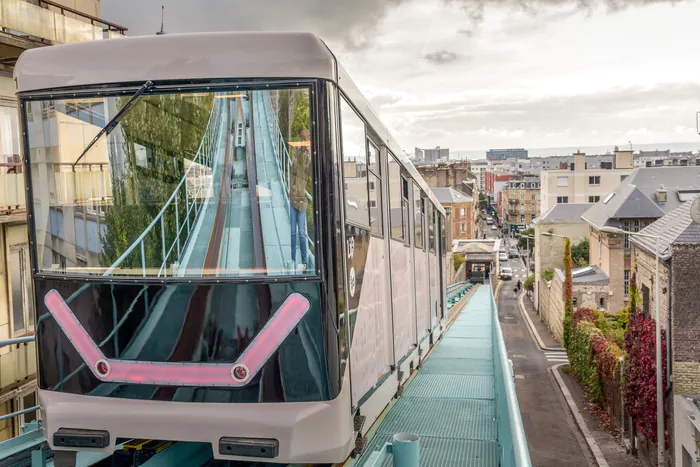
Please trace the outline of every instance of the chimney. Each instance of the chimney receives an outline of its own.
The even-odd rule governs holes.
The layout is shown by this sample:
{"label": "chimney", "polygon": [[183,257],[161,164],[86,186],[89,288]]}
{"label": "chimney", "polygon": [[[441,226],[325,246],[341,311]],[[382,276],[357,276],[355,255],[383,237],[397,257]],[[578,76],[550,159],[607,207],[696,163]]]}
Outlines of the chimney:
{"label": "chimney", "polygon": [[633,168],[633,150],[615,150],[613,157],[613,169],[629,169]]}
{"label": "chimney", "polygon": [[659,203],[665,203],[667,200],[667,191],[663,184],[662,184],[656,192],[656,201]]}
{"label": "chimney", "polygon": [[586,170],[586,160],[585,153],[581,152],[577,152],[573,154],[574,158],[574,170],[577,171],[582,171]]}

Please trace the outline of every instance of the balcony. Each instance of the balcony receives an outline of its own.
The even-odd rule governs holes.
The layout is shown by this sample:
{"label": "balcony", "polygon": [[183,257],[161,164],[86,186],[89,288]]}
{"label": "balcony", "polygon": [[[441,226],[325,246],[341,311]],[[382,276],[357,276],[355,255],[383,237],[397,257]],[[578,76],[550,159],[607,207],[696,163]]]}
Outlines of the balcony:
{"label": "balcony", "polygon": [[24,0],[0,0],[0,63],[12,66],[19,56],[24,50],[49,45],[70,43],[118,37],[122,37],[127,29],[83,12],[61,5],[50,0],[35,0],[31,3]]}

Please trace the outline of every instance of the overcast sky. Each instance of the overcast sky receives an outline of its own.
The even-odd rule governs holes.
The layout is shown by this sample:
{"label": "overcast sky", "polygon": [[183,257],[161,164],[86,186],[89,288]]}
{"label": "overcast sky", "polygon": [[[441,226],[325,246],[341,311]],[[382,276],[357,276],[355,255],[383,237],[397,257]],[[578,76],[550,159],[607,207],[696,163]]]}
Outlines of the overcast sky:
{"label": "overcast sky", "polygon": [[635,143],[700,142],[695,129],[695,113],[700,110],[700,60],[695,56],[700,47],[700,1],[685,0],[257,0],[253,2],[240,0],[102,0],[102,17],[129,28],[129,35],[151,34],[160,28],[160,5],[165,3],[165,29],[167,33],[234,30],[304,30],[317,33],[329,44],[403,148],[440,146],[455,148],[591,146]]}

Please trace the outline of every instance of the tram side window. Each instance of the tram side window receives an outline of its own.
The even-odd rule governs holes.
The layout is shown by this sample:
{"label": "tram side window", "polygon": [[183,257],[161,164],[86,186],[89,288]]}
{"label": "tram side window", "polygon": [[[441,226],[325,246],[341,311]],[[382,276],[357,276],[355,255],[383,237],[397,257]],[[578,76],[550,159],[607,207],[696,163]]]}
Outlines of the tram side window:
{"label": "tram side window", "polygon": [[435,209],[431,204],[428,208],[429,215],[428,220],[429,244],[430,252],[434,253],[436,247],[435,242],[436,244],[435,231]]}
{"label": "tram side window", "polygon": [[370,217],[368,185],[368,174],[366,148],[365,123],[345,100],[341,97],[341,121],[343,161],[345,193],[345,204],[346,220],[351,223],[366,227],[370,227]]}
{"label": "tram side window", "polygon": [[383,235],[383,229],[382,196],[380,170],[380,153],[378,148],[369,139],[367,143],[368,149],[368,157],[369,169],[368,174],[369,182],[369,209],[371,230],[373,234],[379,235]]}
{"label": "tram side window", "polygon": [[409,221],[410,217],[409,210],[410,205],[409,202],[409,183],[407,179],[401,176],[402,192],[402,221],[404,228],[405,235],[404,240],[406,245],[410,245],[409,225]]}
{"label": "tram side window", "polygon": [[420,249],[424,249],[423,230],[423,199],[420,190],[414,182],[413,192],[414,190],[414,243],[416,247]]}
{"label": "tram side window", "polygon": [[400,165],[393,155],[388,158],[389,164],[389,205],[390,213],[391,235],[393,239],[403,241],[405,237],[405,232],[403,218],[403,190],[402,183],[403,179],[400,174]]}

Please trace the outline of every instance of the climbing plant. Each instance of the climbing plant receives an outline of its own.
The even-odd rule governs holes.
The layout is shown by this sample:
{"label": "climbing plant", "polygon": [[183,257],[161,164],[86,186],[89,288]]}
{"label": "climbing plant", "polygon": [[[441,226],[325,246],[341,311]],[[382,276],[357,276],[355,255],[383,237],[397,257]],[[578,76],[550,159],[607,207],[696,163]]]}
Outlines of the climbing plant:
{"label": "climbing plant", "polygon": [[601,403],[603,400],[603,393],[602,384],[593,352],[592,342],[597,330],[594,324],[589,321],[581,321],[574,327],[572,327],[567,347],[567,351],[572,368],[582,383],[588,395],[590,401],[596,403]]}
{"label": "climbing plant", "polygon": [[565,281],[563,286],[564,310],[563,335],[564,346],[568,349],[570,337],[572,332],[573,306],[572,283],[572,268],[571,245],[569,238],[565,238],[565,247],[563,260],[565,272]]}

